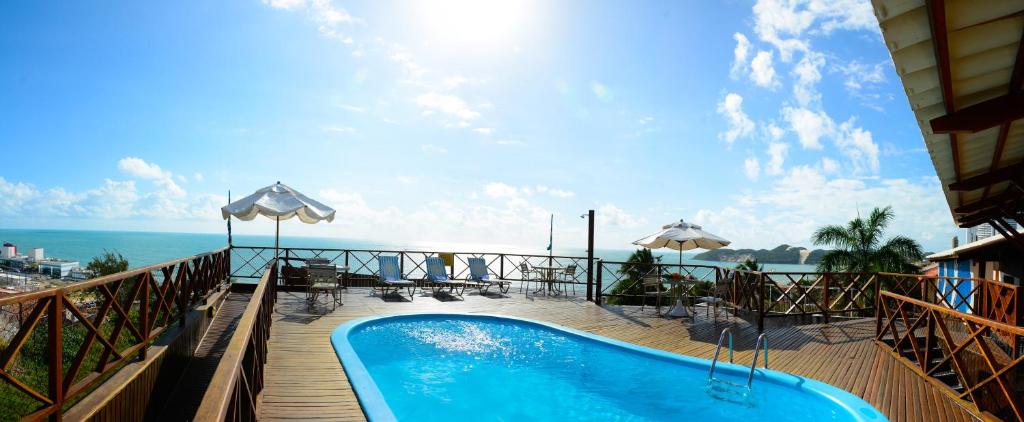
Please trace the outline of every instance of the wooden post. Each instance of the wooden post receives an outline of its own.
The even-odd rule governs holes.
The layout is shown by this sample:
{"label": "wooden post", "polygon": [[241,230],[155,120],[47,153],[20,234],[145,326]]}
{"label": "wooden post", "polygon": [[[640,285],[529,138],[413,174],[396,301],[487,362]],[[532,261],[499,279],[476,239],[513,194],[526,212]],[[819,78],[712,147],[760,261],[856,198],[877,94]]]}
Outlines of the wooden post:
{"label": "wooden post", "polygon": [[603,268],[603,263],[601,259],[598,258],[596,268],[597,268],[596,277],[595,292],[594,301],[597,305],[601,305],[602,294]]}
{"label": "wooden post", "polygon": [[139,361],[145,360],[148,347],[145,346],[149,339],[150,335],[149,313],[150,297],[149,282],[150,274],[151,273],[147,272],[140,275],[137,282],[142,283],[141,290],[140,317],[141,333],[144,338],[140,340],[144,345],[139,352]]}
{"label": "wooden post", "polygon": [[764,279],[765,275],[763,273],[759,273],[758,284],[758,331],[763,334],[764,330],[765,307],[765,303],[764,285],[765,287]]}
{"label": "wooden post", "polygon": [[61,421],[62,417],[63,398],[64,394],[63,389],[63,320],[64,316],[63,297],[63,291],[59,291],[50,299],[48,321],[48,328],[49,382],[49,396],[55,409],[50,417],[50,421]]}
{"label": "wooden post", "polygon": [[588,210],[588,227],[587,266],[587,301],[593,301],[593,276],[594,246],[595,210]]}
{"label": "wooden post", "polygon": [[504,268],[505,260],[505,255],[503,254],[499,254],[499,277],[497,277],[501,280],[505,279],[505,272]]}
{"label": "wooden post", "polygon": [[824,273],[824,284],[823,303],[824,319],[826,324],[830,323],[830,289],[831,273]]}

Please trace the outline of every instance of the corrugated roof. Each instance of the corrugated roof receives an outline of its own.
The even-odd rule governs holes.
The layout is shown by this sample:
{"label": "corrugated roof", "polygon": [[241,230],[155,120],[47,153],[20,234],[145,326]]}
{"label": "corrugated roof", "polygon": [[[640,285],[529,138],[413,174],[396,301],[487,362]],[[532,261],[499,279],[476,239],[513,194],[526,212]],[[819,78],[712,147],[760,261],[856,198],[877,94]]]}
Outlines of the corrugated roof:
{"label": "corrugated roof", "polygon": [[[914,113],[954,218],[959,224],[965,215],[953,212],[957,207],[1001,194],[1010,186],[1005,182],[966,192],[949,191],[949,184],[1013,164],[1024,162],[1024,122],[1017,120],[1010,122],[1003,146],[998,148],[1001,126],[996,126],[973,133],[937,134],[932,131],[931,120],[981,102],[1006,95],[1011,92],[1010,81],[1017,63],[1024,26],[1024,0],[953,0],[949,1],[899,0],[872,0],[882,33]],[[933,38],[933,18],[944,11],[945,28],[936,27],[935,35],[942,36],[939,30],[944,29],[948,54],[951,104],[946,104],[940,73],[941,42]],[[954,146],[950,136],[957,138]]]}
{"label": "corrugated roof", "polygon": [[1006,238],[1001,235],[995,235],[953,248],[932,254],[925,258],[931,261],[953,258],[957,257],[961,254],[1004,241]]}

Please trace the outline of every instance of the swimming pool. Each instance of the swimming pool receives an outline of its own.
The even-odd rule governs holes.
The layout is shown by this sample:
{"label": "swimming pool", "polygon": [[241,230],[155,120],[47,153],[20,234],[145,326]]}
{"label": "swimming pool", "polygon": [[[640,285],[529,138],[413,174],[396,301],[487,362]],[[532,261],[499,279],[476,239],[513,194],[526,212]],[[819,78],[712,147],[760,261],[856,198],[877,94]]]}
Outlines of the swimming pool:
{"label": "swimming pool", "polygon": [[706,382],[710,361],[655,350],[538,321],[486,315],[441,314],[413,314],[359,319],[339,326],[330,338],[367,417],[372,421],[407,420],[427,421],[610,420],[635,421],[678,420],[744,420],[885,421],[886,417],[855,395],[818,381],[769,370],[757,370],[751,390],[745,388],[749,367],[721,362],[716,367],[714,383]]}

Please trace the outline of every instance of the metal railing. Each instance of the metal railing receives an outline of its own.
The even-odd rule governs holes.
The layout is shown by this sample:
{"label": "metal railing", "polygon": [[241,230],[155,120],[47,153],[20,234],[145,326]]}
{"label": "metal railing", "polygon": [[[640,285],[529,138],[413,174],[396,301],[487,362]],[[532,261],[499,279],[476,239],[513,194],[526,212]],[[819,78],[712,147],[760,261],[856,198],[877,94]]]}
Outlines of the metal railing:
{"label": "metal railing", "polygon": [[[359,249],[305,248],[281,248],[279,252],[283,264],[301,265],[300,262],[314,258],[325,259],[331,264],[349,267],[350,278],[355,285],[372,286],[379,274],[378,257],[383,255],[398,256],[401,271],[408,279],[421,279],[426,273],[425,259],[447,253],[453,254],[453,264],[450,268],[450,277],[454,279],[464,279],[469,277],[469,258],[483,258],[487,264],[488,271],[497,278],[508,280],[524,280],[519,265],[525,261],[533,266],[557,266],[561,267],[576,266],[576,271],[567,282],[585,286],[591,278],[587,270],[588,259],[584,257],[480,252],[457,252]],[[235,278],[249,279],[260,278],[266,265],[274,258],[274,248],[255,246],[231,246],[231,252],[234,265],[230,275]]]}
{"label": "metal railing", "polygon": [[253,421],[257,419],[257,399],[264,385],[264,366],[267,361],[267,343],[269,339],[273,313],[276,300],[278,269],[276,262],[271,260],[257,285],[239,321],[209,384],[194,419],[198,421]]}
{"label": "metal railing", "polygon": [[67,286],[0,297],[0,419],[22,418],[36,421],[50,416],[58,419],[67,405],[86,393],[128,362],[145,359],[150,344],[174,322],[184,326],[187,313],[228,280],[230,255],[226,248],[213,252],[179,259],[98,278]]}

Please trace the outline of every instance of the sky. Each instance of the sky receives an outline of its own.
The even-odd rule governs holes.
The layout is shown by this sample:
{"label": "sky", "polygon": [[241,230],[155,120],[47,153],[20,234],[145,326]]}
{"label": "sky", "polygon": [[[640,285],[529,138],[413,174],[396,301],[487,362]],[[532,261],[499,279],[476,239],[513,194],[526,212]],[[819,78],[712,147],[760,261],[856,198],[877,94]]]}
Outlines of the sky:
{"label": "sky", "polygon": [[[0,228],[20,228],[224,232],[219,206],[278,180],[337,209],[333,224],[304,225],[296,220],[282,223],[281,233],[411,243],[547,247],[550,215],[554,214],[555,247],[584,248],[587,210],[596,209],[597,247],[619,249],[673,221],[685,219],[730,240],[739,248],[771,248],[783,243],[808,247],[815,228],[842,223],[877,206],[893,206],[896,216],[889,233],[913,236],[928,250],[943,250],[957,231],[868,0],[776,0],[704,2],[485,0],[388,1],[264,0],[106,3],[84,0],[56,5],[45,2],[0,2]],[[272,221],[262,219],[232,224],[236,233],[273,233]]]}

